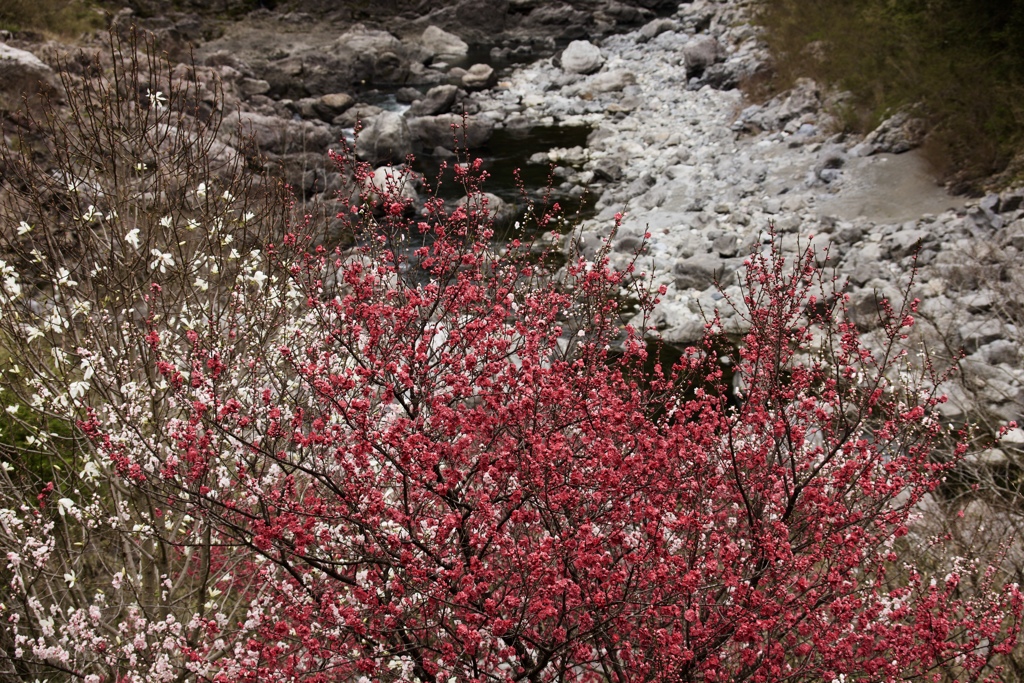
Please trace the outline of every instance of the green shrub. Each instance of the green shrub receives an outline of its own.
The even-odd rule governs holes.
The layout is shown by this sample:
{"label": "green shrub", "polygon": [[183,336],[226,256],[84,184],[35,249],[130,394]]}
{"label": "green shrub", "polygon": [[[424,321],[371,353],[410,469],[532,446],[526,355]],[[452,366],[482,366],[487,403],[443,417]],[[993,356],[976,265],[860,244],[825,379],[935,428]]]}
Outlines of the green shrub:
{"label": "green shrub", "polygon": [[[852,93],[852,110],[838,113],[841,125],[854,132],[866,132],[900,107],[917,105],[931,127],[926,150],[942,176],[961,191],[980,191],[992,176],[1010,167],[1024,131],[1024,115],[1019,104],[1024,87],[1024,49],[1017,37],[1024,35],[1024,2],[1018,0],[779,0],[762,3],[759,15],[777,69],[769,90],[778,92],[803,75]],[[1004,174],[1003,182],[1015,179]]]}
{"label": "green shrub", "polygon": [[103,28],[106,22],[103,12],[96,2],[89,0],[5,0],[0,6],[0,29],[15,31],[38,31],[65,36],[75,37],[87,31]]}

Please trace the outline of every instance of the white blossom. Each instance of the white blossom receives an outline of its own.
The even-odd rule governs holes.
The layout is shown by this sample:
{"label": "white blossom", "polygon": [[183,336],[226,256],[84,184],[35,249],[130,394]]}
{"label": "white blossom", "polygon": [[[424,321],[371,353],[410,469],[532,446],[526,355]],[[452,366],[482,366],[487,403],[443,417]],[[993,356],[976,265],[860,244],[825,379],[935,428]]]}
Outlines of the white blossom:
{"label": "white blossom", "polygon": [[150,270],[158,269],[162,273],[166,273],[166,268],[174,266],[174,258],[172,254],[167,252],[162,252],[158,249],[155,248],[151,250],[151,255],[155,257],[149,266]]}
{"label": "white blossom", "polygon": [[69,389],[69,393],[72,398],[82,398],[89,389],[89,383],[85,381],[75,381],[70,384]]}
{"label": "white blossom", "polygon": [[130,232],[126,234],[124,238],[126,242],[136,249],[140,248],[140,238],[139,240],[140,230],[137,228],[133,228]]}
{"label": "white blossom", "polygon": [[102,213],[98,211],[94,205],[89,205],[87,209],[86,213],[81,216],[77,219],[86,222],[92,222],[96,220],[102,216]]}
{"label": "white blossom", "polygon": [[66,267],[60,267],[57,273],[57,280],[56,284],[59,286],[63,286],[74,287],[78,285],[78,282],[71,279],[70,277],[71,273]]}
{"label": "white blossom", "polygon": [[75,502],[71,499],[64,497],[57,500],[59,514],[63,517],[68,512],[72,511],[75,507]]}
{"label": "white blossom", "polygon": [[167,100],[166,97],[162,91],[152,91],[147,88],[147,97],[152,106],[158,110],[163,108]]}

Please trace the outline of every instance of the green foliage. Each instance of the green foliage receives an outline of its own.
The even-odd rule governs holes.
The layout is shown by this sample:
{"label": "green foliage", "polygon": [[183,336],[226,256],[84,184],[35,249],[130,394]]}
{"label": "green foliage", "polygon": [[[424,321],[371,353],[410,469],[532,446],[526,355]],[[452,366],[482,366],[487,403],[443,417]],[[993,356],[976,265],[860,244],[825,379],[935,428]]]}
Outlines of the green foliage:
{"label": "green foliage", "polygon": [[855,132],[865,132],[900,107],[917,105],[932,129],[926,149],[942,174],[961,190],[979,190],[992,175],[1007,171],[1024,136],[1024,111],[1021,107],[1024,79],[1024,0],[765,0],[759,13],[776,66],[776,78],[770,87],[777,92],[804,75],[853,93],[852,109],[838,113],[842,125]]}
{"label": "green foliage", "polygon": [[65,421],[25,406],[11,391],[4,389],[0,391],[0,465],[9,471],[13,479],[30,485],[58,479],[54,470],[60,471],[63,466],[74,461],[73,427]]}
{"label": "green foliage", "polygon": [[104,15],[96,3],[91,0],[4,0],[0,5],[0,29],[15,31],[40,31],[70,37],[76,37],[86,31],[104,28],[106,21]]}

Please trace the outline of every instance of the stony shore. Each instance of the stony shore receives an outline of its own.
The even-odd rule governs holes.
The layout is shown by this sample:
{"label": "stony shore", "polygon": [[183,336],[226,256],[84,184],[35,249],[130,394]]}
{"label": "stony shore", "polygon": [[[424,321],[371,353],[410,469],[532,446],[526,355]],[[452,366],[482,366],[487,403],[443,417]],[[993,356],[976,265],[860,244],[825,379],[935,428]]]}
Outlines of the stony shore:
{"label": "stony shore", "polygon": [[982,412],[989,420],[1021,420],[1024,402],[1019,301],[1024,292],[1019,260],[1024,244],[1024,191],[1009,191],[971,200],[950,195],[933,180],[918,145],[914,120],[897,115],[865,138],[833,134],[824,93],[810,81],[767,103],[751,104],[733,85],[758,69],[764,58],[754,30],[746,22],[743,2],[695,2],[681,5],[673,17],[654,20],[639,29],[601,40],[598,69],[584,75],[545,59],[516,70],[499,88],[473,96],[497,126],[594,125],[586,148],[551,150],[549,160],[567,168],[559,177],[600,191],[597,216],[582,223],[584,253],[595,253],[611,233],[614,213],[626,214],[611,246],[613,263],[626,264],[648,233],[640,267],[669,288],[653,320],[665,341],[687,345],[702,336],[707,314],[717,310],[727,330],[742,331],[744,323],[722,295],[738,300],[737,278],[744,257],[757,248],[768,248],[768,226],[773,223],[787,252],[811,244],[821,264],[833,267],[850,295],[849,314],[867,336],[878,328],[878,298],[900,302],[905,294],[922,299],[916,339],[938,363],[949,362],[963,349],[958,378],[941,387],[950,399],[941,410],[954,423]]}

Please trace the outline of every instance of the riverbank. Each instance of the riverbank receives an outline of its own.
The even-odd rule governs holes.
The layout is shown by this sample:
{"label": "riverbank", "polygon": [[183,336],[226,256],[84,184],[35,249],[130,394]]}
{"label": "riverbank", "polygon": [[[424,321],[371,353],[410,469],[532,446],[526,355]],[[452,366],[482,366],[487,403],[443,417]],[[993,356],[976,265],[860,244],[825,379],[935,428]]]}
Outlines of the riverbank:
{"label": "riverbank", "polygon": [[950,399],[940,410],[952,423],[983,416],[996,421],[1020,420],[1024,401],[1019,302],[1024,284],[1014,263],[1024,245],[1024,193],[1014,190],[973,201],[951,195],[935,182],[918,150],[912,121],[896,117],[865,138],[833,134],[825,106],[828,96],[810,81],[767,103],[751,104],[733,85],[760,68],[764,55],[756,33],[744,19],[745,3],[685,3],[673,17],[600,41],[601,69],[589,75],[572,74],[549,59],[516,70],[502,89],[476,95],[482,110],[507,125],[593,125],[587,148],[551,151],[550,159],[572,170],[562,175],[600,189],[597,216],[582,223],[584,254],[594,254],[610,235],[615,213],[626,215],[611,245],[613,263],[625,265],[648,233],[639,267],[669,289],[653,320],[664,340],[683,345],[700,339],[708,312],[717,311],[728,331],[743,331],[742,315],[724,303],[720,285],[735,301],[744,257],[754,248],[767,248],[767,226],[774,224],[787,251],[810,244],[836,273],[850,296],[850,315],[866,336],[878,331],[878,297],[900,302],[904,291],[921,300],[917,340],[933,362],[959,364],[959,378],[941,387]]}
{"label": "riverbank", "polygon": [[[773,223],[787,250],[810,242],[848,288],[851,315],[866,336],[876,330],[878,295],[897,300],[918,268],[910,295],[922,299],[918,340],[939,363],[959,363],[960,379],[942,388],[951,398],[942,408],[949,421],[1020,419],[1024,402],[1021,321],[1024,284],[1014,264],[1024,246],[1024,192],[1010,191],[971,201],[949,195],[932,181],[916,147],[915,121],[895,118],[865,138],[835,135],[825,107],[831,95],[807,80],[773,101],[751,104],[736,87],[762,70],[766,53],[747,20],[748,2],[696,2],[663,9],[609,2],[574,4],[512,3],[480,18],[454,4],[418,17],[396,16],[383,25],[360,25],[301,13],[253,12],[240,21],[206,24],[194,15],[171,15],[146,20],[165,46],[195,45],[195,67],[184,61],[171,69],[171,79],[199,81],[200,114],[223,116],[222,142],[232,146],[240,133],[251,136],[267,168],[290,184],[299,200],[329,221],[346,181],[325,155],[361,121],[360,157],[380,167],[402,163],[407,153],[417,153],[429,178],[429,164],[452,157],[452,125],[469,116],[462,142],[487,159],[504,201],[514,203],[516,192],[509,168],[523,165],[534,192],[553,163],[557,197],[573,200],[587,193],[594,206],[581,225],[583,253],[593,256],[611,233],[614,213],[626,214],[610,248],[613,262],[625,264],[642,244],[641,268],[668,288],[653,323],[666,341],[683,346],[701,337],[706,313],[717,310],[729,331],[743,330],[742,315],[724,305],[720,287],[733,294],[745,254],[767,246],[767,227]],[[55,83],[54,68],[81,69],[88,59],[61,63],[58,44],[8,40],[29,77]],[[102,46],[86,46],[87,57],[103,60]]]}

